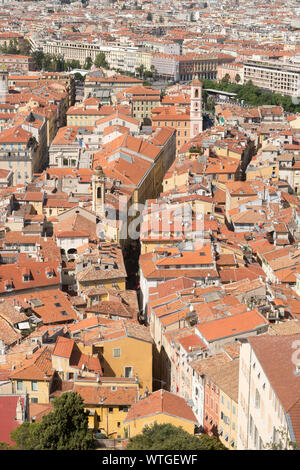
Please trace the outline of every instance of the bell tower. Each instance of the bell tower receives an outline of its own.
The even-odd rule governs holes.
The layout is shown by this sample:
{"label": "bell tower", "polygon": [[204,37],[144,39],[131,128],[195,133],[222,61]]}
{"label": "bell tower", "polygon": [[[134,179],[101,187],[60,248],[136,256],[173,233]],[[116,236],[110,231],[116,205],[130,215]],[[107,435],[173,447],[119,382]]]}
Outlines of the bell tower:
{"label": "bell tower", "polygon": [[0,103],[4,103],[6,100],[6,96],[8,93],[8,72],[3,64],[1,68],[0,69]]}
{"label": "bell tower", "polygon": [[191,97],[190,120],[190,137],[191,139],[196,136],[203,131],[203,127],[202,104],[202,84],[197,77],[191,83]]}
{"label": "bell tower", "polygon": [[105,203],[105,181],[106,179],[103,170],[101,166],[97,166],[95,169],[94,174],[92,178],[92,208],[94,212],[98,215],[104,215],[105,211],[104,207]]}

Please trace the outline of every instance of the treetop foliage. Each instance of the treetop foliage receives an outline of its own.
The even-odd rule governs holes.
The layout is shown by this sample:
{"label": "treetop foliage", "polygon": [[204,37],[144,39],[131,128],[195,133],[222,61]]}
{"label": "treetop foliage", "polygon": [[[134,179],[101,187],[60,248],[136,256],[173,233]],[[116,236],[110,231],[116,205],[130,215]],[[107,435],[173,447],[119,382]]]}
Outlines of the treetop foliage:
{"label": "treetop foliage", "polygon": [[54,410],[43,417],[41,422],[31,423],[25,422],[11,433],[11,438],[20,450],[88,450],[94,448],[94,440],[91,432],[88,428],[88,417],[85,411],[82,398],[76,392],[66,392],[53,401],[54,406]]}
{"label": "treetop foliage", "polygon": [[190,434],[181,427],[177,427],[171,424],[159,424],[155,422],[153,425],[144,427],[142,433],[130,439],[127,450],[226,450],[222,443],[214,436],[209,436],[204,434],[198,437]]}

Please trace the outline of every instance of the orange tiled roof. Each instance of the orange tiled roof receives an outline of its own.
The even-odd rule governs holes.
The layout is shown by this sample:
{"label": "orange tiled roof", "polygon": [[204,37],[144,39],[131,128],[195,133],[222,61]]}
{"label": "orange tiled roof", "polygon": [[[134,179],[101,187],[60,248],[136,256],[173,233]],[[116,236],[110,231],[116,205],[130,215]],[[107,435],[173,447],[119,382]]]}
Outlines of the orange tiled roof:
{"label": "orange tiled roof", "polygon": [[197,420],[191,408],[187,404],[185,400],[177,395],[161,389],[151,394],[147,397],[142,399],[133,405],[129,411],[124,421],[125,423],[136,420],[145,418],[149,416],[153,416],[163,414],[185,420],[197,424]]}

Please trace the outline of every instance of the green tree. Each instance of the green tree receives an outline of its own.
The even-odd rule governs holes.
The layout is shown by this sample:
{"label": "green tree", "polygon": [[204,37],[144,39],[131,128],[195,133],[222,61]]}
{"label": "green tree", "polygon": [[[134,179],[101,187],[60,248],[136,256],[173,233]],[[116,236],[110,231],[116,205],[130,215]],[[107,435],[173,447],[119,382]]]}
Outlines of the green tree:
{"label": "green tree", "polygon": [[16,443],[17,448],[21,450],[34,450],[39,442],[36,432],[39,429],[40,423],[36,423],[24,422],[23,424],[12,431],[10,435],[12,441]]}
{"label": "green tree", "polygon": [[72,69],[81,69],[81,65],[79,60],[72,59],[71,61],[67,61],[66,64],[66,68],[69,69],[69,68]]}
{"label": "green tree", "polygon": [[239,74],[237,73],[235,76],[235,80],[238,84],[241,80],[241,78]]}
{"label": "green tree", "polygon": [[153,73],[150,71],[146,70],[144,73],[144,77],[145,79],[150,78],[154,77],[153,76]]}
{"label": "green tree", "polygon": [[77,71],[74,75],[75,80],[80,81],[84,81],[85,77],[78,72]]}
{"label": "green tree", "polygon": [[29,56],[31,52],[31,46],[29,42],[29,41],[25,40],[20,41],[19,46],[19,52],[22,56],[23,55]]}
{"label": "green tree", "polygon": [[13,446],[5,442],[0,442],[0,450],[19,450],[15,447],[17,446]]}
{"label": "green tree", "polygon": [[89,70],[90,70],[93,64],[93,62],[90,56],[88,56],[85,61],[84,68],[84,69]]}
{"label": "green tree", "polygon": [[153,64],[150,66],[150,71],[152,72],[154,79],[156,77],[157,71],[154,65]]}
{"label": "green tree", "polygon": [[101,67],[107,69],[109,68],[109,66],[106,60],[106,57],[104,52],[100,52],[96,57],[94,63],[95,66],[99,68]]}
{"label": "green tree", "polygon": [[202,435],[198,437],[190,434],[188,432],[184,431],[182,427],[177,427],[170,424],[160,424],[154,423],[153,425],[144,427],[142,433],[130,439],[127,450],[226,450],[222,443],[214,436]]}
{"label": "green tree", "polygon": [[10,40],[9,42],[9,46],[7,47],[6,45],[7,49],[7,53],[10,54],[18,54],[19,52],[18,48],[17,47],[17,43],[15,39],[14,40]]}
{"label": "green tree", "polygon": [[17,445],[19,449],[26,450],[89,450],[95,447],[95,442],[91,432],[88,428],[88,417],[85,411],[82,398],[76,392],[66,392],[54,400],[54,410],[47,415],[43,416],[42,421],[37,423],[31,423],[25,422],[18,428],[11,433],[11,438]]}
{"label": "green tree", "polygon": [[52,58],[52,60],[51,67],[53,71],[57,72],[61,72],[65,71],[67,67],[65,62],[63,58],[58,56],[56,56]]}
{"label": "green tree", "polygon": [[143,64],[139,65],[141,66],[136,67],[136,69],[135,69],[137,73],[140,77],[141,78],[143,77],[145,68]]}
{"label": "green tree", "polygon": [[35,66],[37,70],[41,70],[43,66],[43,62],[44,58],[45,55],[43,51],[39,50],[32,52],[32,57],[34,61]]}
{"label": "green tree", "polygon": [[225,86],[229,84],[230,80],[230,76],[227,72],[223,78],[222,77],[221,84],[224,84]]}
{"label": "green tree", "polygon": [[53,71],[53,55],[49,54],[50,53],[45,53],[43,58],[42,61],[42,69],[46,71]]}

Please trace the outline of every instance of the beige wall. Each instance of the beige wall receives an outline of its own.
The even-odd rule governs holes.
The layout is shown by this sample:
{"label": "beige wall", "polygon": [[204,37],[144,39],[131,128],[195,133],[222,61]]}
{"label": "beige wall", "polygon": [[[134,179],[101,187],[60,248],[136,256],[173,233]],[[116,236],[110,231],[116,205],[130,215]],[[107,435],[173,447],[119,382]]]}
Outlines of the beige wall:
{"label": "beige wall", "polygon": [[[279,429],[283,427],[287,430],[287,425],[284,410],[279,400],[275,394],[269,381],[259,361],[249,343],[245,343],[241,345],[240,354],[239,391],[238,425],[237,450],[251,450],[258,449],[272,440],[273,436],[273,428]],[[260,406],[256,407],[255,401],[256,391],[260,394]],[[250,434],[250,417],[252,417],[252,426],[253,432]],[[257,434],[257,443],[255,444],[254,434]],[[256,367],[253,368],[254,362]]]}

